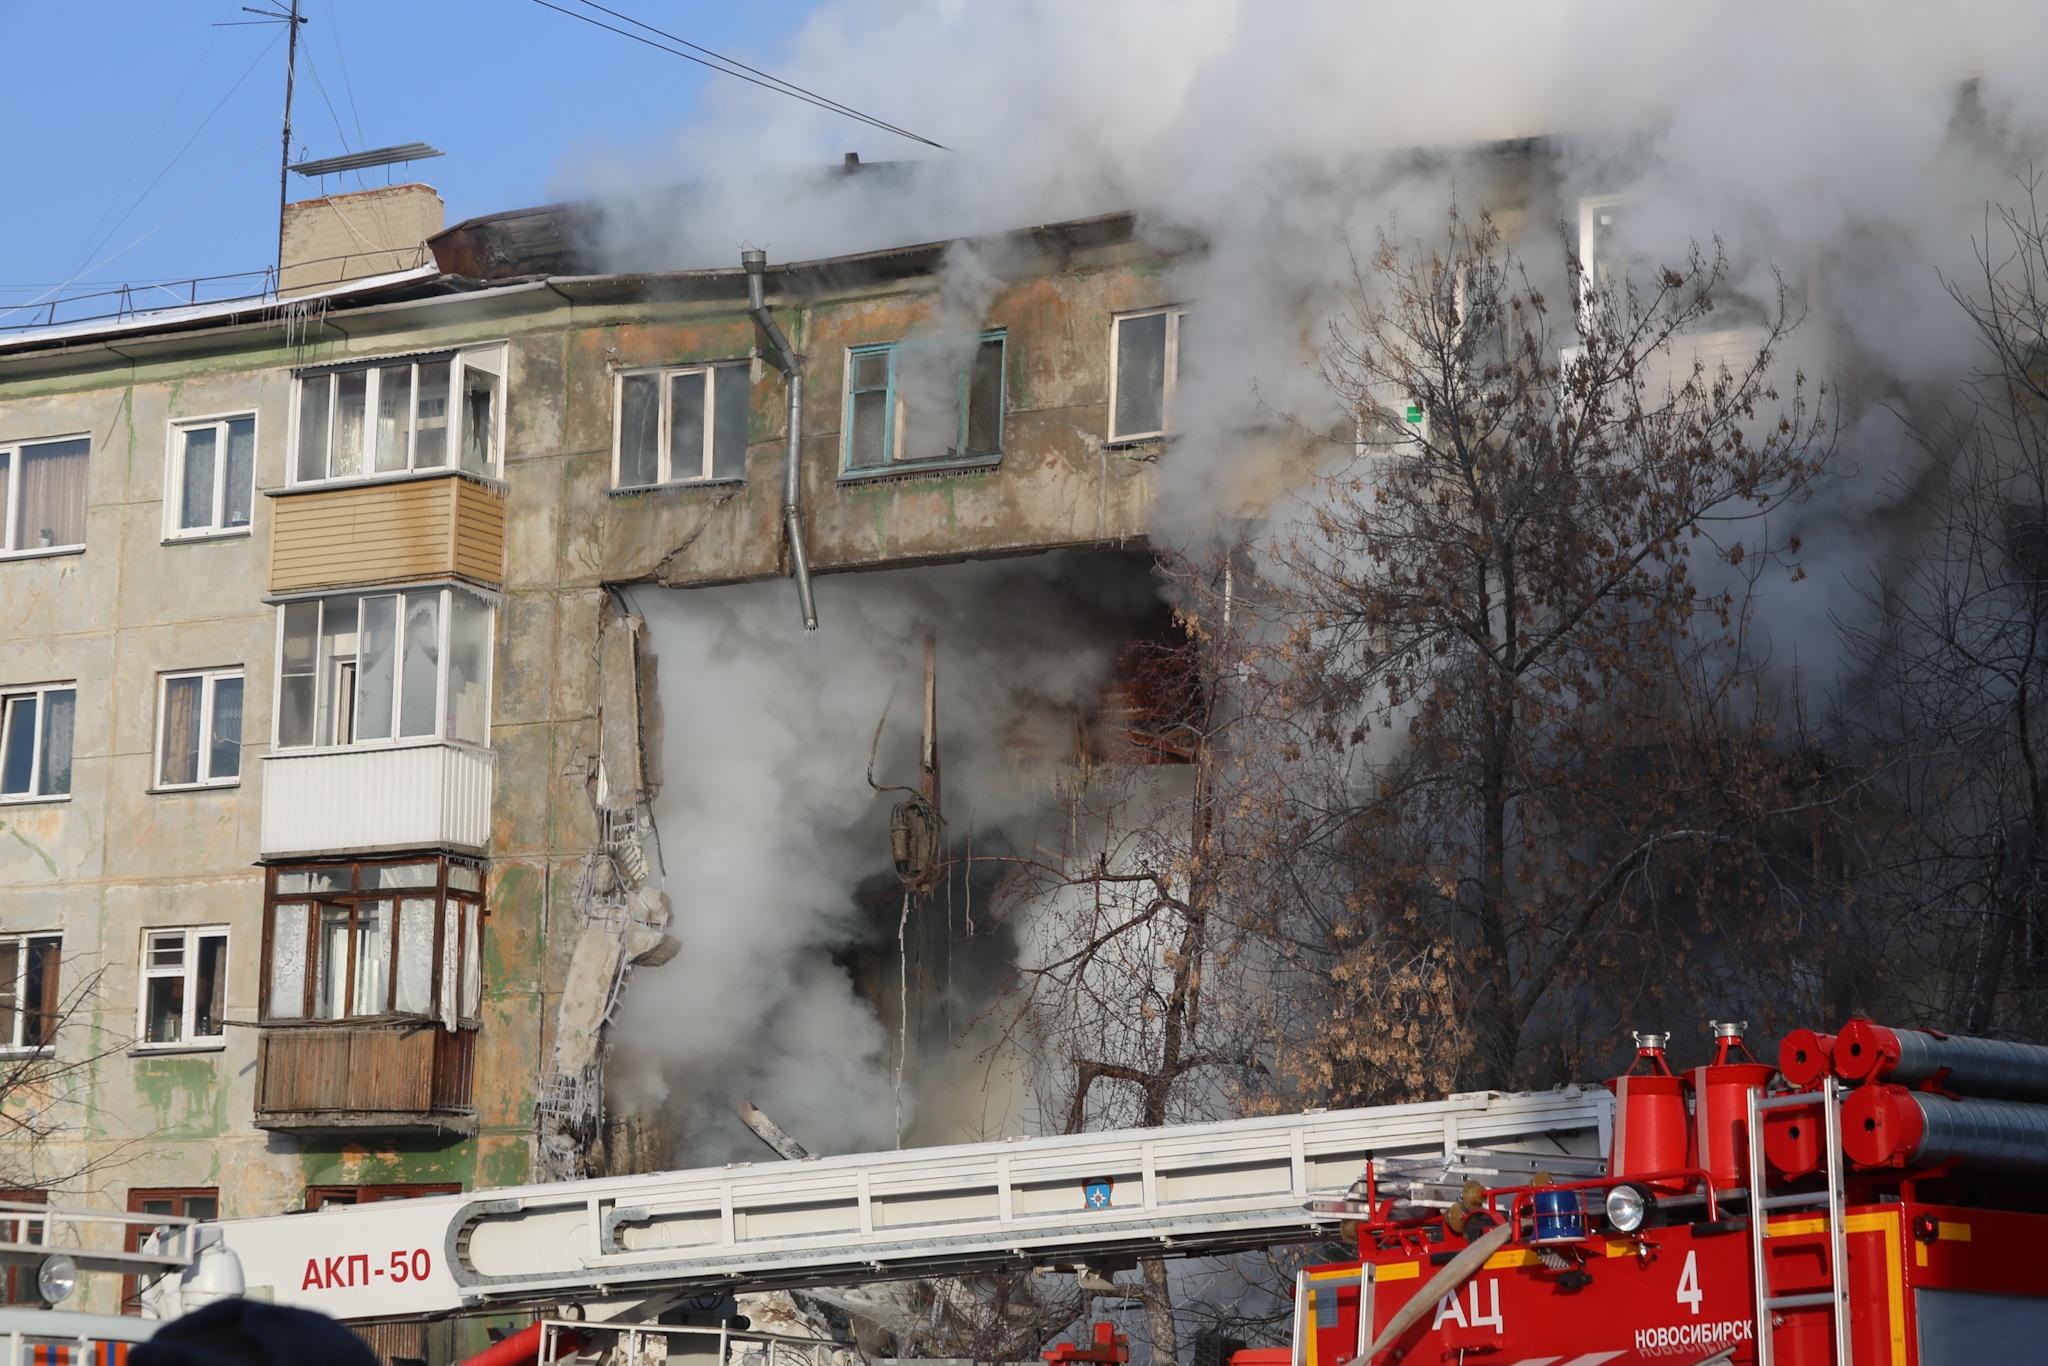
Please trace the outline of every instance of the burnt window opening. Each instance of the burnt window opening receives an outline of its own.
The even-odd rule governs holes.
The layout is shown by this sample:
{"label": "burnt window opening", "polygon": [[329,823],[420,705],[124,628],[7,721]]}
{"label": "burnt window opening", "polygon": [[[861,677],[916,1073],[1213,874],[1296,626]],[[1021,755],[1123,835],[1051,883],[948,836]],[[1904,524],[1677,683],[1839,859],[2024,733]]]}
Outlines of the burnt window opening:
{"label": "burnt window opening", "polygon": [[1176,429],[1176,408],[1188,311],[1180,308],[1166,308],[1119,316],[1112,320],[1111,420],[1109,438],[1112,442],[1138,441],[1164,437]]}
{"label": "burnt window opening", "polygon": [[923,339],[849,349],[843,475],[858,477],[925,463],[1000,459],[1003,447],[1006,333],[993,332],[966,339]]}

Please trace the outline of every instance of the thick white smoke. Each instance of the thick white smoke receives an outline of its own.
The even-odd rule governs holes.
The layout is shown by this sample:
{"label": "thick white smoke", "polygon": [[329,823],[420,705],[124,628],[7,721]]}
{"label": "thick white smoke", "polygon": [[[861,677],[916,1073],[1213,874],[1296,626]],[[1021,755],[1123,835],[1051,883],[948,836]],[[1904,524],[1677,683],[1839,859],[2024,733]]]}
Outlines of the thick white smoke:
{"label": "thick white smoke", "polygon": [[[876,759],[875,782],[916,785],[926,634],[935,638],[944,808],[956,854],[976,830],[985,856],[997,838],[1029,850],[1048,793],[1042,771],[1019,759],[1020,728],[1036,715],[1093,703],[1132,624],[1153,604],[1147,571],[1131,557],[1057,554],[1008,561],[824,577],[817,582],[820,631],[805,637],[788,582],[635,593],[660,663],[666,785],[654,807],[681,956],[635,978],[617,1033],[613,1086],[644,1106],[661,1107],[686,1125],[683,1156],[704,1160],[766,1156],[730,1115],[731,1103],[750,1098],[816,1151],[887,1147],[894,1143],[893,1039],[831,954],[864,936],[855,891],[864,880],[890,880],[889,811],[902,793],[874,793],[864,777],[878,722],[889,715]],[[922,1062],[928,1140],[1014,1122],[1007,1090],[984,1098],[980,1062],[971,1048]],[[920,1121],[918,1093],[905,1096],[906,1130]],[[963,1002],[955,1018],[963,1029],[980,1004]]]}
{"label": "thick white smoke", "polygon": [[[743,242],[783,261],[982,233],[1130,207],[1148,229],[1193,230],[1208,246],[1183,267],[1180,294],[1196,308],[1184,438],[1161,464],[1160,536],[1199,534],[1228,509],[1252,433],[1281,415],[1327,411],[1312,359],[1342,279],[1392,215],[1408,233],[1431,233],[1446,202],[1505,207],[1531,261],[1555,267],[1553,223],[1587,195],[1627,195],[1622,247],[1637,257],[1670,259],[1719,235],[1746,290],[1766,294],[1773,266],[1815,307],[1810,326],[1863,376],[1839,478],[1801,513],[1807,580],[1770,586],[1761,604],[1762,643],[1825,690],[1835,664],[1831,616],[1855,616],[1888,532],[1886,511],[1923,460],[1895,411],[1937,401],[1972,364],[1972,340],[1943,283],[1969,274],[1986,201],[2013,197],[2048,124],[2048,9],[2033,4],[1839,0],[1648,5],[1621,0],[1303,0],[1281,7],[1236,0],[824,0],[777,73],[947,144],[940,153],[735,82],[709,87],[705,115],[677,132],[661,163],[601,161],[563,172],[563,192],[608,201],[603,248],[623,267],[732,265]],[[784,584],[647,597],[664,679],[669,785],[659,812],[686,957],[635,989],[628,1019],[665,1055],[670,1085],[746,1085],[786,1124],[835,1148],[886,1140],[892,1127],[874,1079],[885,1041],[821,948],[843,932],[850,886],[873,867],[879,809],[858,780],[874,718],[892,686],[912,687],[917,636],[935,620],[946,643],[980,642],[942,663],[947,724],[968,736],[1020,679],[1052,696],[1084,687],[1106,661],[1051,618],[1022,613],[995,631],[981,595],[1045,586],[1012,568],[821,581],[821,638],[799,642]],[[1504,183],[1478,143],[1547,137],[1534,185]],[[1001,264],[974,259],[953,272],[960,299],[983,298]],[[851,151],[916,164],[850,176],[820,171]],[[687,185],[681,198],[637,199],[632,186]],[[983,809],[1004,801],[992,778]]]}

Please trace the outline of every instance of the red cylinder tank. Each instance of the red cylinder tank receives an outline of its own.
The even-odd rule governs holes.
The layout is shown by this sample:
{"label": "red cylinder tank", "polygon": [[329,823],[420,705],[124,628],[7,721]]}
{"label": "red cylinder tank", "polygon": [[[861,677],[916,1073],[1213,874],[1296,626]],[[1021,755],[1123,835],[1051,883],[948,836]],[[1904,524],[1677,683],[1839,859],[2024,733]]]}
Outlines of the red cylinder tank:
{"label": "red cylinder tank", "polygon": [[1797,1108],[1766,1112],[1763,1123],[1765,1156],[1772,1169],[1789,1178],[1796,1178],[1818,1171],[1822,1167],[1824,1122],[1812,1109]]}
{"label": "red cylinder tank", "polygon": [[1836,1039],[1835,1035],[1821,1034],[1807,1028],[1797,1028],[1786,1035],[1779,1048],[1779,1071],[1791,1087],[1803,1090],[1818,1084],[1830,1071]]}
{"label": "red cylinder tank", "polygon": [[[1748,1185],[1747,1092],[1765,1087],[1778,1069],[1755,1061],[1740,1037],[1747,1022],[1718,1022],[1714,1022],[1717,1061],[1689,1073],[1695,1096],[1694,1133],[1694,1164],[1706,1170],[1716,1189]],[[1733,1061],[1738,1051],[1748,1062]]]}
{"label": "red cylinder tank", "polygon": [[[1687,1082],[1670,1071],[1662,1049],[1669,1035],[1635,1033],[1638,1054],[1630,1072],[1607,1083],[1617,1099],[1614,1131],[1607,1175],[1621,1177],[1690,1167],[1688,1118],[1686,1108]],[[1681,1193],[1688,1183],[1681,1179],[1644,1183],[1667,1193]],[[1646,1069],[1645,1075],[1637,1075],[1638,1068]]]}

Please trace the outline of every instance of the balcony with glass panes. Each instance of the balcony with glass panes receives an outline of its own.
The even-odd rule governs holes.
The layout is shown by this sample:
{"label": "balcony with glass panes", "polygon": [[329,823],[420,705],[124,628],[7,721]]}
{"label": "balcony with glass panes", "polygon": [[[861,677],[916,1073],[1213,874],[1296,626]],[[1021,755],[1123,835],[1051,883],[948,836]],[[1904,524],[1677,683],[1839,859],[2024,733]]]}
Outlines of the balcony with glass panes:
{"label": "balcony with glass panes", "polygon": [[453,585],[325,596],[281,605],[272,748],[263,760],[261,851],[267,857],[431,849],[481,852],[489,842],[494,760],[489,744],[494,608],[488,597]]}
{"label": "balcony with glass panes", "polygon": [[473,1133],[472,1078],[482,990],[483,865],[477,860],[437,856],[429,858],[350,861],[270,868],[264,920],[255,1122],[261,1128],[317,1133],[372,1129]]}

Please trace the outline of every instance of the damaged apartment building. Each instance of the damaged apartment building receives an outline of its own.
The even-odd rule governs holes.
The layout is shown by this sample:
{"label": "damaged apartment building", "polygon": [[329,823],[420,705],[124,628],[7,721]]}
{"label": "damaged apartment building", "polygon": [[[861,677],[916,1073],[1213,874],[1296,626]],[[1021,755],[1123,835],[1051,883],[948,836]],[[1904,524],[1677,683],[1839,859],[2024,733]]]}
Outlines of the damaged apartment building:
{"label": "damaged apartment building", "polygon": [[[0,1051],[83,1060],[45,1095],[54,1128],[8,1172],[17,1198],[206,1217],[255,1215],[582,1174],[592,1165],[602,1028],[626,980],[692,951],[673,937],[649,799],[661,783],[656,675],[690,662],[653,656],[624,587],[683,588],[1069,548],[1141,545],[1155,456],[1171,423],[1180,301],[1127,215],[1039,227],[1005,239],[1006,278],[943,361],[949,402],[908,398],[948,245],[660,274],[598,274],[583,268],[559,210],[498,215],[442,230],[433,191],[412,184],[291,205],[282,295],[16,329],[0,341]],[[89,1277],[77,1307],[115,1309],[114,1281]],[[397,224],[397,239],[327,251]],[[786,612],[815,610],[792,585]]]}
{"label": "damaged apartment building", "polygon": [[[853,572],[1081,553],[1146,578],[1143,549],[1175,420],[1183,324],[1200,316],[1174,266],[1202,248],[1118,214],[1021,230],[974,245],[989,285],[964,306],[948,272],[963,244],[940,242],[802,262],[746,254],[719,268],[619,274],[585,253],[573,207],[501,213],[443,229],[433,190],[408,184],[290,205],[281,295],[42,325],[0,334],[0,1053],[78,1061],[41,1097],[51,1132],[3,1175],[15,1198],[229,1218],[577,1176],[673,1157],[608,1146],[602,1119],[607,1022],[701,948],[680,928],[655,802],[665,783],[663,699],[694,661],[652,648],[645,599],[659,591],[769,584],[789,630],[819,612],[814,584]],[[1504,227],[1555,221],[1555,178],[1521,145],[1495,164]],[[119,1284],[89,1278],[75,1307],[114,1310]],[[1599,204],[1580,205],[1583,250],[1596,255]],[[854,961],[850,977],[895,975]]]}

